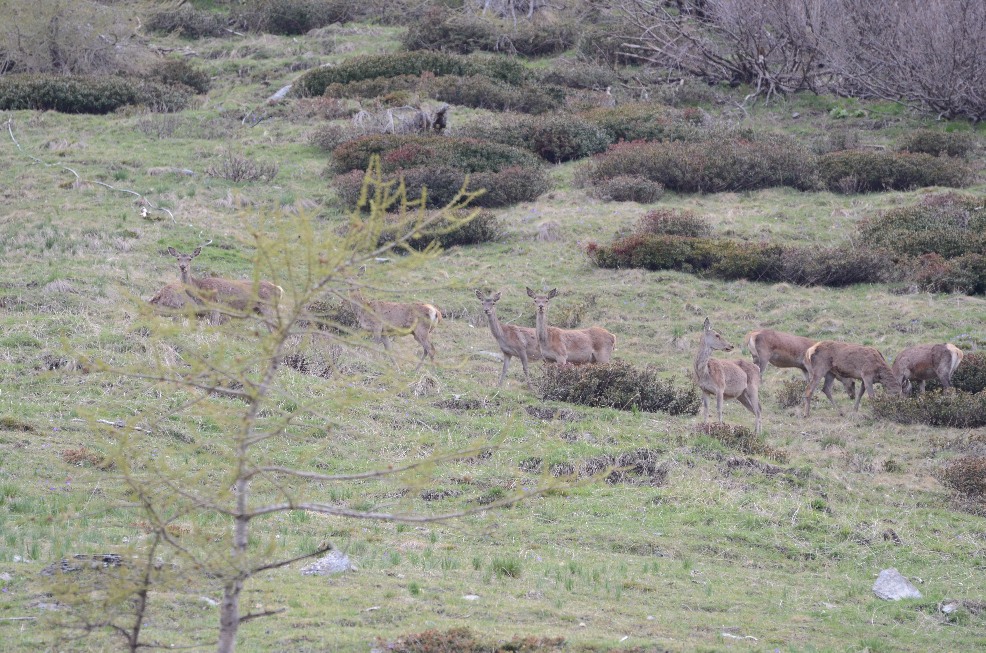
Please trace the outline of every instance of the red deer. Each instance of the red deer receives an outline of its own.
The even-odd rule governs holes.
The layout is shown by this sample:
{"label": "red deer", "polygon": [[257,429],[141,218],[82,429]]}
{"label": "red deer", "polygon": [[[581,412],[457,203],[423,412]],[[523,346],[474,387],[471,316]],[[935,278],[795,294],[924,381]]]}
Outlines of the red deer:
{"label": "red deer", "polygon": [[[796,368],[801,370],[807,383],[808,379],[808,370],[804,360],[806,351],[820,341],[769,329],[751,331],[744,337],[744,348],[750,352],[754,363],[760,368],[761,380],[769,364],[779,368]],[[853,380],[841,380],[849,397],[855,398],[855,384]]]}
{"label": "red deer", "polygon": [[498,387],[502,385],[506,376],[511,357],[516,356],[520,359],[522,365],[527,386],[531,387],[528,370],[528,361],[542,360],[541,353],[536,332],[533,328],[525,327],[510,324],[502,325],[497,318],[495,306],[501,297],[500,291],[485,299],[480,291],[476,289],[476,296],[482,303],[483,310],[487,317],[491,333],[496,340],[504,357],[502,370],[498,382]]}
{"label": "red deer", "polygon": [[757,434],[762,433],[761,408],[759,400],[760,370],[756,365],[744,360],[724,360],[712,358],[712,350],[731,351],[734,347],[717,331],[712,329],[710,320],[706,317],[694,368],[696,378],[702,393],[703,420],[708,423],[708,398],[715,395],[718,421],[723,422],[722,412],[724,399],[738,399],[740,403],[755,415],[755,429]]}
{"label": "red deer", "polygon": [[545,295],[539,295],[527,287],[527,293],[534,301],[536,308],[536,332],[542,358],[561,364],[608,363],[612,356],[616,339],[614,335],[605,329],[598,327],[571,330],[547,326],[546,311],[548,302],[557,295],[557,289],[553,289]]}
{"label": "red deer", "polygon": [[267,281],[260,281],[255,287],[252,281],[227,279],[216,277],[199,278],[191,275],[191,261],[201,253],[201,245],[190,254],[178,252],[174,247],[168,247],[168,253],[178,260],[181,284],[169,284],[161,289],[149,303],[169,308],[183,308],[185,301],[190,300],[206,310],[197,312],[210,312],[217,316],[224,313],[223,309],[231,309],[241,314],[256,313],[262,316],[269,329],[273,329],[275,309],[284,291],[281,287]]}
{"label": "red deer", "polygon": [[805,393],[805,417],[809,417],[811,397],[819,382],[824,378],[823,391],[834,407],[838,409],[831,393],[832,382],[837,378],[841,380],[856,379],[863,383],[856,388],[854,412],[858,410],[864,390],[869,397],[874,397],[873,385],[880,382],[888,392],[897,396],[901,395],[901,385],[883,356],[876,348],[833,341],[821,341],[807,350],[805,360],[809,374],[809,383]]}
{"label": "red deer", "polygon": [[963,357],[963,352],[953,344],[928,344],[908,348],[899,353],[895,359],[892,368],[895,377],[901,384],[904,394],[912,394],[912,382],[918,381],[918,391],[923,393],[925,389],[925,381],[937,379],[945,390],[951,389],[951,378]]}
{"label": "red deer", "polygon": [[423,349],[423,354],[415,370],[420,368],[426,357],[430,357],[433,363],[435,359],[435,349],[430,340],[430,334],[442,319],[441,311],[432,304],[391,302],[365,299],[357,288],[349,292],[349,302],[357,316],[360,327],[371,332],[375,342],[382,343],[387,351],[391,350],[390,335],[406,335],[410,333]]}

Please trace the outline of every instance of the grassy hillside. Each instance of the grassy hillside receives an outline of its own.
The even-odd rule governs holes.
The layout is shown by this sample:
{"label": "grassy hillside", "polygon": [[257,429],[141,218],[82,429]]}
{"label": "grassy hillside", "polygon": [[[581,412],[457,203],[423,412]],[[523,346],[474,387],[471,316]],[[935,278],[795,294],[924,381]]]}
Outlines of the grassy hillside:
{"label": "grassy hillside", "polygon": [[[959,510],[937,474],[947,460],[985,451],[986,432],[878,421],[865,398],[859,413],[838,414],[818,393],[811,420],[779,402],[792,371],[768,369],[761,394],[766,443],[782,452],[781,460],[744,454],[699,431],[700,418],[542,402],[524,386],[517,359],[502,390],[495,386],[501,363],[475,291],[502,291],[499,319],[533,327],[535,311],[523,288],[560,289],[548,316],[571,316],[580,326],[603,325],[617,336],[616,357],[688,386],[699,332],[706,316],[738,349],[745,333],[759,326],[876,346],[890,358],[909,344],[948,341],[970,351],[986,347],[986,301],[980,296],[901,291],[901,284],[866,284],[837,289],[710,279],[682,272],[595,268],[582,252],[585,242],[610,242],[652,207],[686,207],[707,218],[721,236],[805,246],[836,245],[854,239],[859,220],[942,189],[846,194],[785,188],[710,194],[667,193],[654,205],[602,201],[577,184],[579,161],[549,166],[552,189],[535,201],[495,210],[505,230],[498,242],[450,249],[430,258],[374,263],[368,272],[377,299],[430,302],[446,314],[433,336],[439,362],[412,372],[420,348],[410,337],[396,339],[397,372],[366,337],[358,345],[315,342],[305,352],[325,374],[284,367],[277,380],[281,401],[314,405],[329,421],[310,420],[296,438],[273,441],[267,450],[283,464],[330,473],[360,471],[472,446],[498,444],[497,451],[438,467],[436,476],[309,487],[310,496],[356,509],[432,512],[472,507],[554,478],[551,470],[583,474],[569,486],[503,509],[441,523],[406,525],[295,512],[259,521],[255,545],[290,559],[329,541],[349,555],[359,570],[332,577],[301,576],[299,563],[262,573],[246,585],[244,610],[285,612],[242,625],[239,650],[365,650],[415,632],[466,627],[488,644],[524,636],[563,637],[569,650],[704,650],[885,651],[976,650],[986,642],[986,528],[982,516]],[[4,272],[0,285],[0,632],[4,650],[105,650],[121,643],[103,628],[80,638],[72,611],[54,608],[44,567],[77,553],[132,553],[145,542],[144,515],[109,459],[115,444],[93,419],[124,420],[150,431],[132,431],[132,453],[186,474],[187,486],[223,482],[215,464],[230,445],[227,428],[243,410],[235,399],[98,372],[82,362],[89,357],[132,369],[182,370],[183,358],[205,348],[235,359],[253,350],[243,335],[191,321],[154,318],[141,307],[179,272],[167,247],[187,251],[209,239],[195,270],[249,279],[257,250],[249,230],[290,234],[309,225],[319,246],[337,243],[352,217],[330,187],[329,155],[308,140],[327,121],[313,102],[295,98],[269,105],[266,98],[311,66],[400,49],[401,28],[346,24],[298,36],[253,35],[192,41],[156,35],[149,42],[185,56],[212,78],[212,88],[183,112],[158,114],[128,107],[103,116],[34,111],[0,111],[0,251]],[[676,101],[727,123],[780,130],[807,144],[844,134],[879,149],[932,122],[889,105],[804,96],[738,109],[745,89],[697,89]],[[176,646],[214,642],[220,592],[215,580],[186,567],[180,554],[166,547],[156,554],[179,567],[181,581],[154,588],[144,641]],[[175,540],[198,548],[228,537],[227,521],[201,512],[175,521]],[[916,583],[925,598],[885,603],[870,592],[878,572],[892,566]],[[277,167],[272,181],[234,182],[208,173],[235,157]],[[650,465],[613,483],[606,480],[607,462],[629,454]],[[986,194],[981,145],[971,158],[975,181],[964,193]],[[449,132],[491,112],[453,106]],[[726,422],[751,427],[753,417],[736,402],[726,403]],[[539,240],[539,226],[556,221],[559,240]],[[965,602],[950,616],[938,609],[946,598]],[[288,305],[295,299],[292,279],[279,278]],[[163,209],[141,214],[141,197]],[[954,127],[982,140],[984,128]]]}

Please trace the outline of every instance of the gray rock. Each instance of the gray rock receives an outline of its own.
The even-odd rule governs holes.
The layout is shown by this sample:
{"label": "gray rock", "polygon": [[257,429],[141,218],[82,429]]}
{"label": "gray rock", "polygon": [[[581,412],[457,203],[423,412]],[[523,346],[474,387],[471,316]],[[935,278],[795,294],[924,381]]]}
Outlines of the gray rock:
{"label": "gray rock", "polygon": [[349,558],[343,552],[336,550],[332,550],[322,557],[308,565],[301,570],[302,575],[329,575],[341,573],[351,570],[353,566]]}
{"label": "gray rock", "polygon": [[904,577],[894,568],[882,570],[873,586],[873,591],[877,597],[887,600],[899,600],[905,598],[922,598],[921,593]]}

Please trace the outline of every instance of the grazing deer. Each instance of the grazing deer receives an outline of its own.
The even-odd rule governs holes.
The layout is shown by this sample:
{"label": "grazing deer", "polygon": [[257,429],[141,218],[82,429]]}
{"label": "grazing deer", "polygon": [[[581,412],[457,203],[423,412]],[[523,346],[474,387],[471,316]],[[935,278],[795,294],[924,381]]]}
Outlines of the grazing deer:
{"label": "grazing deer", "polygon": [[525,381],[529,389],[531,388],[528,369],[528,361],[536,361],[542,358],[537,336],[535,329],[511,324],[502,325],[497,318],[495,306],[501,297],[500,291],[487,298],[477,289],[476,296],[482,303],[483,310],[487,317],[491,333],[496,340],[503,355],[503,364],[497,387],[501,387],[506,376],[511,357],[516,356],[520,359],[524,373]]}
{"label": "grazing deer", "polygon": [[895,378],[901,383],[902,391],[906,394],[911,394],[913,381],[918,381],[918,391],[923,393],[925,389],[925,384],[927,380],[937,379],[945,390],[951,389],[951,378],[963,357],[963,352],[953,344],[928,344],[908,348],[899,353],[893,363],[892,370]]}
{"label": "grazing deer", "polygon": [[715,396],[719,424],[723,422],[723,399],[738,399],[740,403],[755,415],[755,430],[758,435],[762,432],[761,409],[759,399],[760,371],[757,366],[745,360],[725,360],[712,358],[713,350],[731,351],[734,347],[717,331],[712,329],[709,318],[705,318],[700,344],[693,368],[702,394],[703,420],[708,423],[708,401],[710,396]]}
{"label": "grazing deer", "polygon": [[[809,348],[818,343],[819,341],[795,335],[768,329],[750,331],[744,338],[744,348],[750,352],[754,363],[760,368],[761,380],[769,364],[779,368],[796,368],[802,371],[805,381],[809,380],[808,370],[805,361],[805,354]],[[851,399],[855,397],[855,383],[851,380],[840,379],[848,395]]]}
{"label": "grazing deer", "polygon": [[364,299],[359,289],[351,289],[348,300],[356,315],[360,327],[371,332],[375,342],[382,343],[387,351],[391,351],[390,335],[406,335],[410,333],[423,349],[422,357],[415,369],[419,369],[427,356],[434,362],[435,358],[435,349],[430,340],[430,333],[442,319],[442,312],[431,304],[390,302]]}
{"label": "grazing deer", "polygon": [[[199,278],[191,275],[191,261],[201,253],[201,245],[190,254],[178,252],[174,247],[168,247],[168,253],[177,259],[182,287],[187,297],[200,306],[209,306],[214,315],[221,313],[220,307],[226,307],[241,313],[256,313],[262,316],[269,329],[273,329],[275,309],[283,293],[283,288],[267,281],[260,281],[255,290],[253,281],[227,279],[216,277]],[[168,284],[150,302],[169,307],[177,301],[174,284]],[[211,244],[211,240],[204,244]]]}
{"label": "grazing deer", "polygon": [[819,382],[824,378],[823,392],[835,408],[842,414],[831,395],[831,385],[835,378],[842,380],[857,379],[863,383],[856,388],[854,412],[858,411],[864,390],[869,397],[874,397],[873,385],[880,382],[888,392],[897,396],[901,395],[901,385],[883,356],[876,348],[827,340],[819,342],[807,350],[805,360],[809,374],[809,383],[805,393],[805,418],[809,416],[811,398]]}
{"label": "grazing deer", "polygon": [[546,360],[550,360],[560,364],[608,363],[612,356],[616,339],[614,335],[605,329],[598,327],[571,330],[547,326],[546,311],[548,302],[557,295],[557,289],[552,289],[547,295],[538,295],[531,288],[526,288],[528,296],[533,299],[536,309],[536,332],[541,355]]}

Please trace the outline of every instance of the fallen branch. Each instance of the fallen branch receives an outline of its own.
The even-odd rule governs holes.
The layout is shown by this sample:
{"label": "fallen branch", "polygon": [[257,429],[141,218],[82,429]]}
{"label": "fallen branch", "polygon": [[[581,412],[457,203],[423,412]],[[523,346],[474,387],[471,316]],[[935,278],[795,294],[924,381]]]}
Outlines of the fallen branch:
{"label": "fallen branch", "polygon": [[[115,421],[100,419],[94,419],[95,422],[112,426],[119,428],[123,428],[127,426],[122,420]],[[145,429],[137,426],[130,426],[131,429],[149,434],[152,432],[148,429]],[[88,422],[89,420],[78,418],[74,418],[70,421],[77,422]]]}

